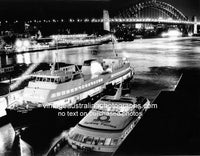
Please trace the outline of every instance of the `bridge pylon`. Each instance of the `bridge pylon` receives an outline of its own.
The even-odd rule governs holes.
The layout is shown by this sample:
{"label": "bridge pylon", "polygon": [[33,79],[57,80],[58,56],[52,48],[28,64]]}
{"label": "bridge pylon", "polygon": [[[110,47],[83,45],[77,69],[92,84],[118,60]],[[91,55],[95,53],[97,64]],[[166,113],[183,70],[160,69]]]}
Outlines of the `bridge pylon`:
{"label": "bridge pylon", "polygon": [[197,26],[197,16],[194,16],[193,19],[194,24],[195,22],[193,29],[193,34],[197,34],[198,33]]}
{"label": "bridge pylon", "polygon": [[103,26],[104,30],[109,31],[110,31],[110,21],[109,14],[108,10],[103,10]]}

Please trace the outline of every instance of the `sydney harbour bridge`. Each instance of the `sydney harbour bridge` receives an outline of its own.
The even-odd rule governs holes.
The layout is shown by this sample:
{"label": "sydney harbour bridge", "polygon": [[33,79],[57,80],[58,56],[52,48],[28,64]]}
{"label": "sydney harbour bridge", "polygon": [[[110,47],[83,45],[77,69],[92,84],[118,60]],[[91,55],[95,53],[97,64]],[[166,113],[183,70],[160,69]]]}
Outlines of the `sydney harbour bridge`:
{"label": "sydney harbour bridge", "polygon": [[193,34],[197,34],[198,30],[197,29],[200,24],[200,22],[197,21],[197,17],[195,16],[194,15],[193,19],[188,19],[187,16],[178,9],[171,5],[162,1],[154,0],[144,2],[140,3],[131,5],[128,8],[124,8],[115,15],[112,17],[109,16],[109,11],[105,10],[104,9],[103,18],[87,18],[83,19],[79,18],[75,19],[69,19],[70,24],[71,23],[104,23],[104,29],[109,30],[110,30],[110,24],[122,23],[126,24],[127,23],[143,23],[158,24],[162,24],[181,25],[187,27],[192,27]]}

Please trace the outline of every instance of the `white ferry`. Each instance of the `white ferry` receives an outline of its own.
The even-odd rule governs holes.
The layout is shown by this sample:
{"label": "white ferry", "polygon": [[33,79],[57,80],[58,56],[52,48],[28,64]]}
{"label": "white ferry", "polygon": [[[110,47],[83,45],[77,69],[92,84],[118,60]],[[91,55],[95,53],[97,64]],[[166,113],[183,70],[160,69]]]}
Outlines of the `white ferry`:
{"label": "white ferry", "polygon": [[126,97],[114,98],[109,96],[105,96],[95,103],[93,109],[74,127],[70,130],[67,139],[69,144],[72,148],[87,151],[93,152],[114,153],[122,143],[128,135],[136,125],[141,118],[144,113],[150,106],[150,102],[148,99],[141,97],[136,98],[130,97]]}
{"label": "white ferry", "polygon": [[16,109],[16,107],[20,107],[25,106],[24,108],[34,108],[32,107],[41,108],[54,108],[58,109],[67,108],[89,97],[92,97],[102,92],[106,85],[111,84],[118,84],[128,79],[132,78],[134,74],[133,69],[130,65],[129,61],[126,59],[118,57],[113,58],[107,58],[100,61],[93,59],[85,61],[81,68],[75,65],[71,65],[61,68],[55,69],[55,66],[52,66],[51,70],[41,71],[37,72],[32,75],[32,79],[29,83],[27,87],[25,87],[23,95],[23,104],[19,104],[9,105],[8,109]]}

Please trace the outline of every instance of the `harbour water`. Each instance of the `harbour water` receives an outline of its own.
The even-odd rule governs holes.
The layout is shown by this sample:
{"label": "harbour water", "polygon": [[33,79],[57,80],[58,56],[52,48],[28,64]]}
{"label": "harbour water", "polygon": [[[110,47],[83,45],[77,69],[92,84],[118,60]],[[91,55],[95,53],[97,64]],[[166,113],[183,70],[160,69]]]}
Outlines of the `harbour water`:
{"label": "harbour water", "polygon": [[[134,81],[131,81],[131,95],[136,96],[144,96],[148,98],[153,101],[159,93],[163,90],[174,90],[179,79],[184,69],[192,70],[194,68],[200,69],[200,38],[167,38],[163,39],[152,39],[136,40],[132,42],[121,42],[115,44],[115,48],[118,55],[122,57],[126,57],[130,60],[131,64],[134,68],[136,73]],[[76,48],[68,49],[64,49],[40,52],[20,54],[16,55],[16,63],[40,63],[42,62],[51,63],[55,60],[59,62],[82,64],[84,60],[94,58],[98,58],[110,56],[114,56],[112,44],[106,44],[99,46],[93,46]],[[52,125],[53,128],[44,126],[42,127],[33,128],[31,131],[25,133],[27,140],[30,145],[34,144],[33,149],[35,155],[44,155],[53,142],[58,139],[61,133],[67,129],[57,129],[56,125]],[[58,155],[62,156],[67,155],[85,155],[85,153],[78,152],[66,146]],[[130,136],[134,138],[134,129]],[[44,133],[48,131],[46,134],[46,137]],[[141,154],[138,151],[137,154]],[[6,143],[5,137],[4,142]],[[145,118],[148,116],[144,116]]]}

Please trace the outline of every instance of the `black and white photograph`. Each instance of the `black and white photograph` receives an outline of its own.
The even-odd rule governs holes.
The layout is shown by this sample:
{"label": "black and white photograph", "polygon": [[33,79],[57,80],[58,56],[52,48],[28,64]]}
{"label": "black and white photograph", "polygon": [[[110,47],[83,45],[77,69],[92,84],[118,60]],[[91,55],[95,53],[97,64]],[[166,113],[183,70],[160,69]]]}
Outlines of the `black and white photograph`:
{"label": "black and white photograph", "polygon": [[195,0],[0,0],[0,156],[105,156],[196,155],[200,155],[200,0]]}

